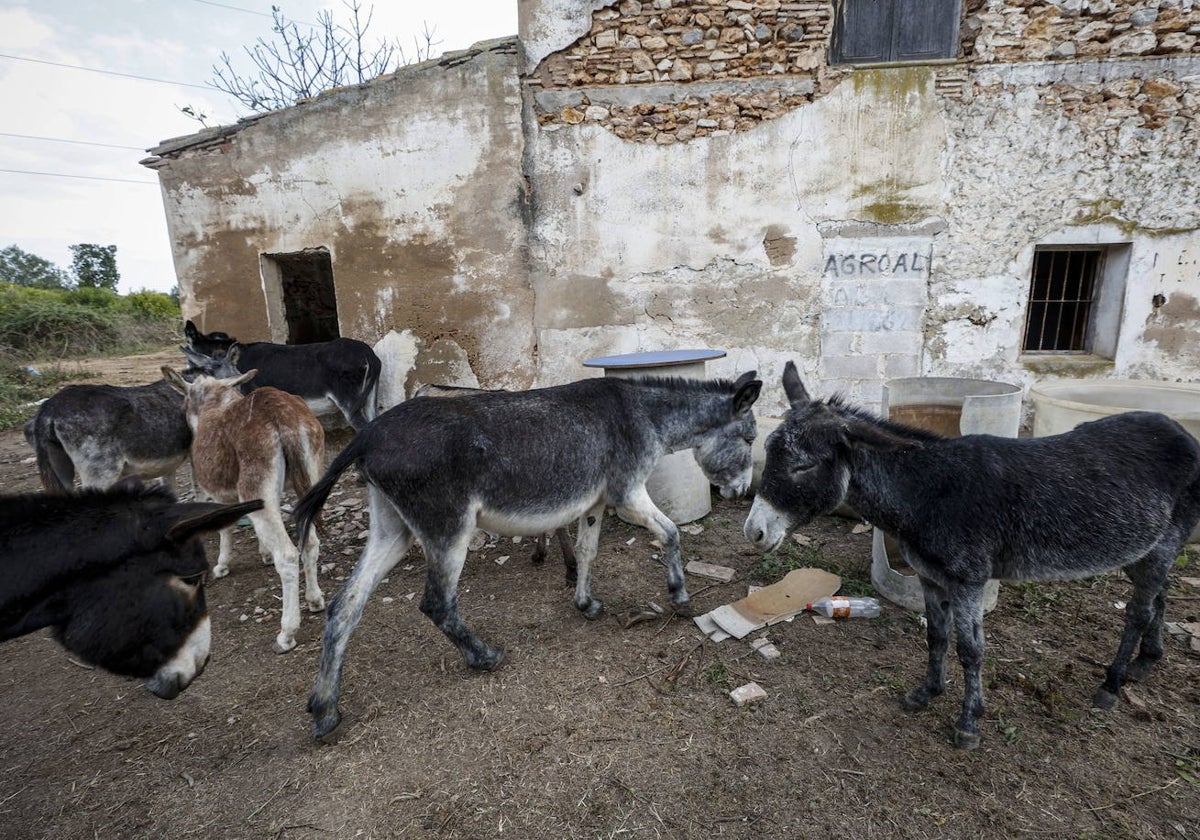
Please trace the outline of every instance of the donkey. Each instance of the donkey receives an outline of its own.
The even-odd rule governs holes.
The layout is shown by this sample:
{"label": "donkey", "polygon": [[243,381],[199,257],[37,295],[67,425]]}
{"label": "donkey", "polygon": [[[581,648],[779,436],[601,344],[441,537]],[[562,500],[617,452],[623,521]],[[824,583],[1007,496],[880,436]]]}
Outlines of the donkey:
{"label": "donkey", "polygon": [[811,400],[790,361],[782,379],[791,408],[783,425],[768,437],[762,484],[744,526],[745,536],[763,551],[773,550],[791,531],[845,502],[897,540],[905,560],[919,573],[925,599],[929,657],[925,680],[905,696],[904,707],[921,710],[945,690],[944,661],[953,621],[964,678],[964,700],[953,741],[967,750],[980,744],[979,721],[984,705],[980,673],[984,655],[981,594],[988,579],[1072,580],[1123,568],[1134,583],[1120,644],[1092,703],[1105,710],[1115,706],[1122,681],[1147,679],[1163,653],[1162,633],[1169,571],[1200,515],[1200,444],[1176,422],[1158,413],[1132,412],[1082,424],[1070,432],[1046,438],[1014,439],[980,435],[951,438],[881,420],[836,398],[823,402]]}
{"label": "donkey", "polygon": [[[73,385],[64,388],[46,400],[24,428],[26,440],[35,451],[40,478],[45,491],[60,494],[71,492],[77,474],[83,488],[103,489],[130,475],[137,475],[144,479],[161,478],[173,490],[177,468],[187,459],[193,437],[183,411],[182,398],[163,380],[143,386]],[[218,377],[238,375],[236,369],[225,360],[212,360],[183,349],[190,362],[182,376],[190,380],[203,373]]]}
{"label": "donkey", "polygon": [[[312,612],[324,610],[324,598],[317,579],[318,540],[314,534],[300,553],[296,550],[281,516],[280,499],[287,478],[298,496],[303,496],[317,479],[324,456],[324,429],[300,397],[272,388],[260,388],[243,397],[236,388],[257,374],[252,370],[233,378],[219,379],[202,375],[189,384],[171,367],[162,367],[163,376],[174,389],[185,395],[184,410],[194,436],[192,452],[193,476],[199,488],[210,497],[223,502],[256,497],[264,501],[263,509],[249,516],[259,542],[260,552],[270,556],[281,581],[283,596],[281,628],[272,649],[279,654],[296,647],[295,635],[300,623],[298,562],[302,558],[305,572],[305,601]],[[231,528],[220,531],[220,547],[213,578],[226,577],[232,548]]]}
{"label": "donkey", "polygon": [[127,479],[106,491],[86,490],[77,496],[62,497],[43,493],[5,497],[0,502],[0,642],[50,626],[62,646],[90,663],[117,674],[142,679],[150,693],[172,700],[203,672],[210,654],[211,628],[205,602],[204,579],[209,568],[199,534],[224,527],[263,506],[258,499],[231,506],[209,503],[180,504],[166,487],[146,488],[136,479]]}
{"label": "donkey", "polygon": [[[577,581],[577,563],[568,528],[557,528],[554,532],[562,554],[567,585],[574,585]],[[426,384],[417,389],[412,397],[460,397],[487,392],[483,390],[468,387],[431,384]],[[531,562],[538,565],[543,563],[547,555],[548,541],[547,534],[543,532],[537,536],[534,550],[531,556]]]}
{"label": "donkey", "polygon": [[259,370],[255,381],[243,387],[243,394],[260,387],[273,387],[302,397],[317,416],[330,415],[335,407],[356,431],[361,430],[376,415],[376,391],[382,363],[369,345],[354,339],[338,338],[331,341],[294,345],[259,342],[241,344],[224,332],[201,333],[192,321],[185,323],[185,336],[192,350],[214,359],[228,356],[240,371]]}
{"label": "donkey", "polygon": [[661,455],[690,447],[704,472],[726,498],[745,494],[752,475],[751,445],[757,431],[752,408],[763,384],[750,371],[734,382],[651,378],[639,380],[595,378],[555,387],[519,392],[486,392],[463,399],[412,399],[393,407],[357,435],[297,506],[295,515],[303,533],[322,507],[340,474],[355,462],[367,482],[370,517],[368,541],[351,577],[329,605],[317,682],[309,701],[314,737],[326,735],[341,722],[337,706],[345,651],[369,595],[417,539],[427,557],[427,579],[420,609],[449,638],[472,668],[492,670],[500,664],[504,652],[481,641],[458,616],[457,587],[471,537],[476,527],[507,535],[534,536],[578,520],[575,606],[590,619],[603,609],[589,587],[604,506],[613,504],[626,519],[649,529],[662,543],[671,600],[680,609],[687,603],[677,527],[651,501],[644,483]]}

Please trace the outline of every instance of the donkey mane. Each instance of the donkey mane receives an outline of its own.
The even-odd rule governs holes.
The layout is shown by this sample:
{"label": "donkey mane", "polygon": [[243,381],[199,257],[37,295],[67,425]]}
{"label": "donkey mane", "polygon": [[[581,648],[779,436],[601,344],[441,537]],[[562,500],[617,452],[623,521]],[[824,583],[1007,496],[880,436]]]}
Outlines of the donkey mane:
{"label": "donkey mane", "polygon": [[68,496],[41,493],[8,497],[0,508],[0,522],[14,522],[19,523],[42,516],[56,516],[63,508],[77,511],[82,508],[105,508],[117,505],[123,500],[133,500],[145,502],[156,501],[166,504],[176,503],[176,497],[170,488],[160,484],[148,485],[137,481],[125,480],[108,489],[96,488],[83,488]]}
{"label": "donkey mane", "polygon": [[656,387],[695,393],[709,393],[722,394],[729,393],[735,390],[735,384],[733,380],[725,379],[690,379],[679,377],[646,375],[625,380],[651,387]]}
{"label": "donkey mane", "polygon": [[904,424],[882,418],[877,414],[863,407],[851,404],[845,396],[839,393],[834,395],[822,402],[840,416],[856,419],[879,427],[893,433],[918,441],[927,442],[946,440],[946,437],[930,430]]}

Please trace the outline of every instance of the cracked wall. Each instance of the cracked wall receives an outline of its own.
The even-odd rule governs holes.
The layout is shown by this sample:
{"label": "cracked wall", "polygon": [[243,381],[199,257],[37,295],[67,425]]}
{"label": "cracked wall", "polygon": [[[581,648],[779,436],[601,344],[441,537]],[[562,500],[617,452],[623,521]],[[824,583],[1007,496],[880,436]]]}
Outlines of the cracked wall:
{"label": "cracked wall", "polygon": [[[590,374],[580,364],[588,357],[662,348],[714,347],[728,351],[708,372],[727,377],[755,367],[770,384],[759,404],[767,415],[783,409],[778,377],[791,359],[820,394],[837,390],[872,406],[889,376],[932,375],[992,378],[1025,385],[1054,376],[1128,376],[1190,381],[1200,378],[1200,218],[1196,163],[1200,142],[1200,11],[1188,0],[965,0],[957,61],[914,66],[830,67],[826,62],[833,6],[817,0],[520,0],[520,42],[492,42],[273,114],[156,149],[186,313],[204,326],[258,339],[271,336],[258,255],[326,246],[332,255],[342,333],[372,341],[386,334],[407,369],[389,378],[393,391],[429,380],[508,388],[560,383]],[[1112,357],[1032,359],[1021,352],[1033,254],[1039,245],[1119,245],[1128,267]]]}
{"label": "cracked wall", "polygon": [[281,326],[269,317],[259,255],[324,247],[331,256],[340,334],[373,343],[394,329],[412,337],[418,349],[407,379],[423,382],[460,380],[464,365],[495,387],[529,387],[536,376],[532,296],[525,267],[525,199],[521,167],[523,141],[516,43],[510,39],[407,68],[364,85],[332,91],[300,105],[255,118],[206,143],[204,133],[153,149],[164,192],[184,311],[206,330],[220,329],[245,340],[286,340]]}

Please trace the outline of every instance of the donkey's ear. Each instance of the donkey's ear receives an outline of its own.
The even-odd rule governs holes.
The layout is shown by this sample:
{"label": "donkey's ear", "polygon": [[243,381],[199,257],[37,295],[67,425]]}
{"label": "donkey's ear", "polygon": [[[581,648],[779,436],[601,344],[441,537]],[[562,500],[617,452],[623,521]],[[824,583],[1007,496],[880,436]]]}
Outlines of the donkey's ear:
{"label": "donkey's ear", "polygon": [[789,360],[786,364],[782,378],[782,383],[787,397],[792,408],[798,408],[811,402],[809,395],[801,381],[794,362]]}
{"label": "donkey's ear", "polygon": [[237,388],[253,379],[258,373],[258,369],[252,369],[242,373],[235,378],[222,380],[223,384],[227,385],[234,388]]}
{"label": "donkey's ear", "polygon": [[752,406],[758,398],[763,384],[761,380],[754,379],[755,372],[751,371],[739,378],[737,388],[732,401],[733,416],[744,416],[751,411]]}
{"label": "donkey's ear", "polygon": [[188,384],[179,373],[173,368],[169,366],[162,366],[161,371],[166,382],[174,389],[182,394],[186,395],[188,391]]}
{"label": "donkey's ear", "polygon": [[193,321],[189,319],[185,322],[184,332],[185,338],[187,338],[189,342],[192,342],[201,335],[195,325]]}
{"label": "donkey's ear", "polygon": [[906,449],[918,449],[923,447],[923,441],[898,434],[868,421],[855,418],[847,420],[843,428],[846,440],[852,447],[884,452],[894,452]]}
{"label": "donkey's ear", "polygon": [[262,509],[264,505],[260,498],[230,505],[214,503],[196,503],[178,504],[171,509],[165,538],[177,544],[185,542],[193,536],[206,531],[219,530],[233,524],[246,514]]}
{"label": "donkey's ear", "polygon": [[738,377],[734,383],[734,387],[735,391],[756,378],[756,371],[752,370],[744,373]]}
{"label": "donkey's ear", "polygon": [[236,368],[243,349],[241,344],[235,341],[228,349],[225,355],[225,357],[229,365]]}
{"label": "donkey's ear", "polygon": [[200,353],[189,345],[184,345],[179,348],[185,356],[192,367],[203,369],[207,369],[212,363],[212,359],[205,355]]}

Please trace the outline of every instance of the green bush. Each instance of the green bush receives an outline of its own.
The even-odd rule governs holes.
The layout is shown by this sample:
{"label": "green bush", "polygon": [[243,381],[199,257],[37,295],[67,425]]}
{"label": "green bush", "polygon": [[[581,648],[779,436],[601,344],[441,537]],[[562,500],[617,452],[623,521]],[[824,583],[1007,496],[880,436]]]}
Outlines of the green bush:
{"label": "green bush", "polygon": [[28,358],[49,355],[59,357],[100,352],[104,348],[121,342],[121,331],[114,313],[72,302],[76,292],[58,292],[26,289],[8,285],[0,289],[0,355]]}
{"label": "green bush", "polygon": [[165,320],[172,319],[178,322],[182,317],[179,305],[167,294],[143,289],[129,294],[124,299],[129,311],[136,317],[146,320]]}
{"label": "green bush", "polygon": [[125,308],[125,301],[118,293],[103,288],[85,287],[79,287],[65,293],[66,302],[94,309],[108,311],[118,311]]}

